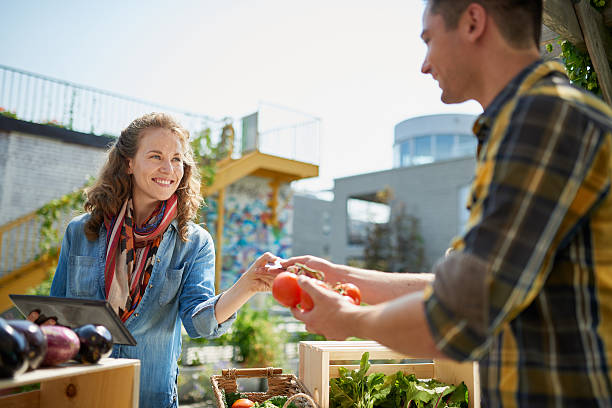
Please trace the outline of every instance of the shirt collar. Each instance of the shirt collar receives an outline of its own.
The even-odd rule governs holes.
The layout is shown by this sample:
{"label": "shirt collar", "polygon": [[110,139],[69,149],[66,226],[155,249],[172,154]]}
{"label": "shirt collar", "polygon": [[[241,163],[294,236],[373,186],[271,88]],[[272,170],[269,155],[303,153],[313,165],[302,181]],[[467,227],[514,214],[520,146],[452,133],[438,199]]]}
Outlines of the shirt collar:
{"label": "shirt collar", "polygon": [[516,96],[525,92],[530,89],[542,78],[554,72],[558,72],[566,76],[564,66],[556,61],[544,61],[540,59],[525,68],[506,85],[497,95],[475,122],[473,126],[473,132],[477,138],[479,147],[485,142],[489,134],[493,121],[506,103]]}

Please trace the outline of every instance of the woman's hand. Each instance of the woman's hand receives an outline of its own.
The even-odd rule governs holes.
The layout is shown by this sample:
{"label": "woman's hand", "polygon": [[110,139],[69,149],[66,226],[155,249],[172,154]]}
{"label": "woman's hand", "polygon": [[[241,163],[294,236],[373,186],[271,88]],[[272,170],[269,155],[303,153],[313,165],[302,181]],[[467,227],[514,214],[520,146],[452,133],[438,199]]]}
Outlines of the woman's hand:
{"label": "woman's hand", "polygon": [[251,293],[271,291],[272,283],[277,274],[283,271],[279,264],[280,258],[267,251],[257,259],[242,276],[240,279],[240,283],[245,285]]}

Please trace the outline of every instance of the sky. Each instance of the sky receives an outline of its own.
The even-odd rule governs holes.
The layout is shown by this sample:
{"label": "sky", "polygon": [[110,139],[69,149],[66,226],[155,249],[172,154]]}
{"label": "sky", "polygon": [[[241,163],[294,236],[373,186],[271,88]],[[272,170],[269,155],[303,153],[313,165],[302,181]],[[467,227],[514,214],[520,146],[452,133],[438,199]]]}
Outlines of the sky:
{"label": "sky", "polygon": [[481,113],[481,107],[474,102],[445,106],[440,100],[441,90],[431,77],[419,72],[427,49],[420,39],[423,0],[173,0],[116,0],[96,1],[0,0],[0,64],[188,111],[238,120],[265,105],[276,105],[307,113],[320,119],[319,177],[294,183],[296,190],[315,191],[333,188],[333,179],[392,168],[394,126],[403,120],[422,115],[445,113]]}

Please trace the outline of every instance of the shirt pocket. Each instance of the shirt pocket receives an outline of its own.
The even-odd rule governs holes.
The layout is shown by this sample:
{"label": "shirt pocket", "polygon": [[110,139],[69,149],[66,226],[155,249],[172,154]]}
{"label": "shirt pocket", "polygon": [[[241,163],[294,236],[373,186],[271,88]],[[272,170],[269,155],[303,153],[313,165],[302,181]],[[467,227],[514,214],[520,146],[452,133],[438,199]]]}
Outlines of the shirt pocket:
{"label": "shirt pocket", "polygon": [[173,300],[176,296],[179,288],[181,284],[183,272],[185,267],[178,269],[167,269],[163,280],[159,298],[159,302],[162,306],[167,304]]}
{"label": "shirt pocket", "polygon": [[97,274],[96,267],[96,258],[84,256],[70,256],[69,263],[71,271],[70,271],[68,279],[68,289],[69,295],[77,297],[86,297],[91,298],[95,297],[98,286],[96,284],[96,278]]}

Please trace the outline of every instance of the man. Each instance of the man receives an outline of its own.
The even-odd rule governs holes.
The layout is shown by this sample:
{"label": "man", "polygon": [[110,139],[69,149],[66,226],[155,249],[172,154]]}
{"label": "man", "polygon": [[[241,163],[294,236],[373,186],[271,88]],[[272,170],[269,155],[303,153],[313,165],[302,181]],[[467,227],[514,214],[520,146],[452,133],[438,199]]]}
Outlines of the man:
{"label": "man", "polygon": [[322,270],[330,282],[353,282],[361,288],[364,301],[373,306],[357,307],[301,276],[299,285],[313,297],[314,307],[309,313],[294,309],[294,316],[306,323],[307,329],[335,340],[353,336],[376,340],[388,347],[418,357],[448,357],[458,360],[478,360],[480,367],[483,407],[538,406],[612,406],[612,212],[612,109],[600,100],[570,85],[560,63],[540,61],[539,52],[542,0],[429,0],[424,14],[422,38],[429,48],[421,70],[439,82],[444,103],[458,103],[474,98],[485,110],[473,126],[478,140],[477,164],[468,204],[470,216],[465,234],[452,242],[453,251],[435,266],[432,274],[388,274],[336,265],[313,257],[295,257],[283,263],[285,267],[298,261]]}

